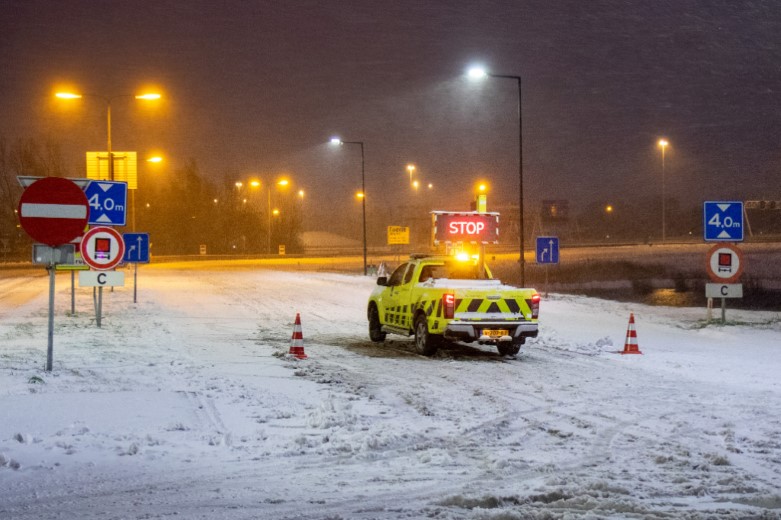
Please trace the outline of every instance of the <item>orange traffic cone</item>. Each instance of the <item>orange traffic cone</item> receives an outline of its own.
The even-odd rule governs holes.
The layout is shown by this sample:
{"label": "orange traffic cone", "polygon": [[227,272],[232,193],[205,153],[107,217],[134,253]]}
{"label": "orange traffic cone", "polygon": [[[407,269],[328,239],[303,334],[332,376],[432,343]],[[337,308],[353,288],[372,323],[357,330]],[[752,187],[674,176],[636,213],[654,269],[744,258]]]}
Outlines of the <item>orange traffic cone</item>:
{"label": "orange traffic cone", "polygon": [[307,356],[304,351],[302,330],[300,318],[300,314],[298,312],[296,316],[289,353],[298,359],[307,359]]}
{"label": "orange traffic cone", "polygon": [[628,326],[627,333],[624,350],[623,350],[622,354],[643,354],[639,349],[636,330],[635,329],[635,323],[633,313],[630,313],[630,316]]}

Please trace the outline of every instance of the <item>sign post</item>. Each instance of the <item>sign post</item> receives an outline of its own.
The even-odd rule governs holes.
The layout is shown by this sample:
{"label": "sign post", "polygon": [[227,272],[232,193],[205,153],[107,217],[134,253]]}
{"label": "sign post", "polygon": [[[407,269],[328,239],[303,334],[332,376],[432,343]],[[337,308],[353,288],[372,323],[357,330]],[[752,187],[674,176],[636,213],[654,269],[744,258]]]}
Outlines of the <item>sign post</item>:
{"label": "sign post", "polygon": [[499,243],[499,213],[493,212],[480,213],[476,212],[458,212],[432,211],[433,233],[433,241],[435,246],[442,242],[449,244],[477,244],[479,252],[479,268],[481,275],[485,273],[485,245],[491,243]]}
{"label": "sign post", "polygon": [[742,297],[742,285],[735,283],[740,277],[745,267],[742,251],[732,244],[715,244],[707,254],[706,267],[710,278],[715,284],[706,284],[706,298],[721,297],[721,315],[722,325],[726,320],[726,298],[735,297]]}
{"label": "sign post", "polygon": [[51,247],[51,255],[47,267],[49,274],[49,301],[47,358],[45,370],[51,372],[53,364],[53,340],[55,284],[56,264],[65,262],[61,259],[63,250],[59,248],[80,236],[88,221],[89,209],[87,198],[80,187],[68,179],[52,177],[46,177],[34,181],[27,186],[21,196],[17,211],[22,228],[35,240]]}
{"label": "sign post", "polygon": [[133,302],[137,304],[137,276],[139,263],[149,263],[150,259],[150,241],[148,233],[124,233],[123,238],[125,248],[124,263],[134,263],[134,277]]}
{"label": "sign post", "polygon": [[543,236],[536,239],[536,260],[538,264],[545,264],[545,292],[547,297],[548,277],[548,264],[559,264],[559,241],[558,237],[550,236]]}
{"label": "sign post", "polygon": [[[96,227],[89,230],[84,236],[80,244],[80,249],[84,262],[93,269],[101,271],[111,270],[123,261],[125,250],[125,245],[121,235],[111,227]],[[97,326],[101,328],[102,308],[102,294],[104,284],[99,284],[98,289],[98,295],[95,301],[96,319]]]}

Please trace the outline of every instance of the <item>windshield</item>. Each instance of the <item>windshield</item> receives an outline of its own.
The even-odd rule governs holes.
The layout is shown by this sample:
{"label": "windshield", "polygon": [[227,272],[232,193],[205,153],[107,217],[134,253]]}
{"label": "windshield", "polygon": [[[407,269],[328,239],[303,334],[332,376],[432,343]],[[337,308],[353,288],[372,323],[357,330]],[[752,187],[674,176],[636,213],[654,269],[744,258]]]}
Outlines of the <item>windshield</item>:
{"label": "windshield", "polygon": [[432,264],[424,266],[421,271],[419,281],[424,282],[430,279],[436,279],[445,278],[453,280],[467,280],[488,279],[488,275],[481,276],[477,265],[470,262],[451,261],[440,264]]}

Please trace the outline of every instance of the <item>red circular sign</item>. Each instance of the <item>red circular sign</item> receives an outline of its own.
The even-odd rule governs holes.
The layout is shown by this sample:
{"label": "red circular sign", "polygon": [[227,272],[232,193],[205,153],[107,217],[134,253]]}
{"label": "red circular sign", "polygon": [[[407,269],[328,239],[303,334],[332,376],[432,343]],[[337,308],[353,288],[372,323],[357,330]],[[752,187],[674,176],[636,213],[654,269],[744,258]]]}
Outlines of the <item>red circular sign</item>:
{"label": "red circular sign", "polygon": [[716,244],[708,251],[706,267],[711,280],[717,283],[734,283],[739,279],[745,267],[745,263],[742,252],[737,246],[730,244]]}
{"label": "red circular sign", "polygon": [[96,227],[89,230],[84,236],[80,244],[80,252],[85,263],[94,269],[99,270],[108,270],[112,269],[121,263],[123,259],[125,251],[125,247],[123,238],[121,234],[112,228],[108,227]]}
{"label": "red circular sign", "polygon": [[69,242],[82,235],[88,222],[89,210],[88,200],[82,189],[72,181],[64,178],[50,177],[45,177],[34,182],[23,191],[18,207],[18,213],[21,226],[34,240],[50,246],[58,246]]}

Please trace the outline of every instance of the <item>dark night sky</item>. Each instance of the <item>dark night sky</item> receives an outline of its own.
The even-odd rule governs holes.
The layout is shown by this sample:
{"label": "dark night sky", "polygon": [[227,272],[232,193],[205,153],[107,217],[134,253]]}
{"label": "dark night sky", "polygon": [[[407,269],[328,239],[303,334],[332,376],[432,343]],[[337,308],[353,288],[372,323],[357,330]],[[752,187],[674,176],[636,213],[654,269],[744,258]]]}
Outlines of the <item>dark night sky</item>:
{"label": "dark night sky", "polygon": [[661,154],[655,144],[660,136],[668,137],[667,191],[683,203],[714,199],[781,198],[779,138],[781,127],[781,3],[773,0],[747,2],[666,0],[366,1],[204,1],[5,0],[0,6],[0,135],[7,137],[47,137],[61,143],[71,172],[81,177],[84,151],[105,149],[105,104],[91,100],[65,106],[51,97],[58,84],[106,96],[134,93],[144,85],[156,85],[165,92],[166,101],[153,111],[125,98],[112,102],[114,150],[164,151],[171,169],[193,157],[206,177],[238,179],[286,173],[304,189],[322,227],[328,228],[329,214],[340,209],[357,216],[353,195],[360,186],[359,147],[335,149],[325,143],[332,134],[365,143],[369,219],[380,221],[409,194],[405,164],[415,163],[423,181],[434,183],[433,204],[438,209],[467,209],[473,183],[481,177],[491,182],[490,204],[517,200],[517,84],[504,78],[472,83],[463,74],[468,65],[479,61],[494,72],[523,76],[523,123],[525,186],[529,209],[545,198],[569,199],[577,210],[594,201],[630,204],[634,197],[660,196]]}

